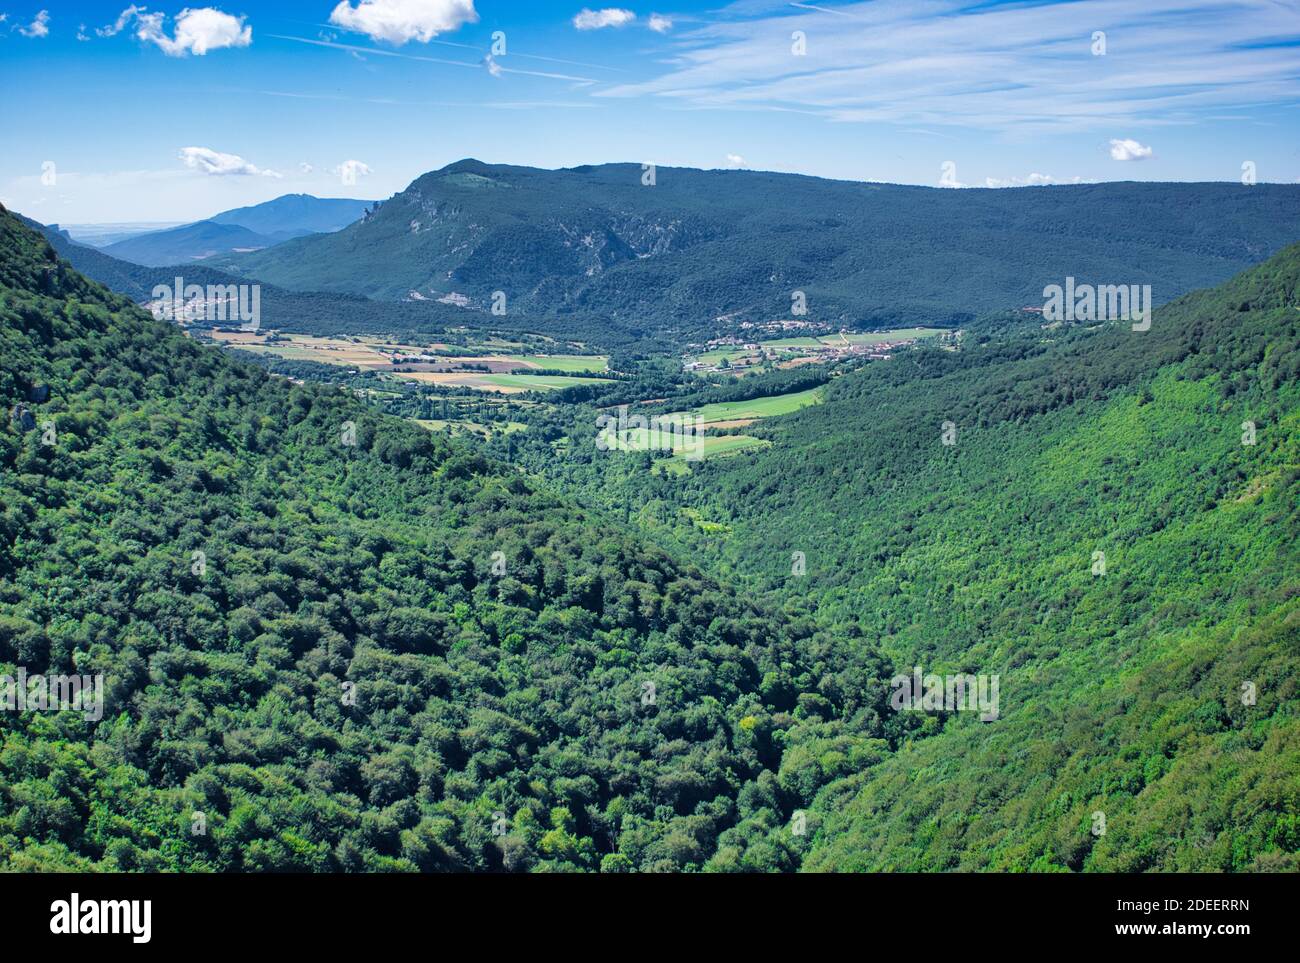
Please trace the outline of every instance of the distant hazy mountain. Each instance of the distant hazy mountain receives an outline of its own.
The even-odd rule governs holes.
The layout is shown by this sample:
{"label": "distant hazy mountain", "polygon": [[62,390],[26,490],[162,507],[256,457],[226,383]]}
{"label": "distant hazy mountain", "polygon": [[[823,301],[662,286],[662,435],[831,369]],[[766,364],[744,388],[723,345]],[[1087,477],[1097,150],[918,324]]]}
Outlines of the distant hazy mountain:
{"label": "distant hazy mountain", "polygon": [[284,196],[262,204],[223,212],[209,219],[164,230],[135,235],[101,247],[104,251],[118,258],[149,266],[176,265],[208,260],[215,257],[265,249],[287,240],[311,234],[337,231],[361,217],[370,202],[366,200],[322,198],[299,194]]}
{"label": "distant hazy mountain", "polygon": [[182,222],[127,222],[125,223],[75,224],[61,225],[75,243],[100,248],[130,238],[182,226]]}
{"label": "distant hazy mountain", "polygon": [[263,235],[285,239],[312,233],[331,233],[342,229],[361,218],[370,201],[353,199],[319,198],[304,194],[291,194],[257,205],[227,211],[208,219],[218,224],[237,225]]}
{"label": "distant hazy mountain", "polygon": [[793,291],[805,292],[809,319],[868,324],[902,320],[959,321],[993,310],[1043,303],[1042,288],[1073,275],[1081,283],[1150,284],[1156,303],[1223,279],[1265,258],[1300,235],[1300,185],[1119,183],[1006,189],[955,190],[827,180],[786,174],[658,168],[652,180],[639,164],[619,164],[550,171],[465,160],[421,177],[370,215],[335,234],[305,238],[227,260],[226,269],[292,288],[349,292],[385,299],[464,297],[468,308],[483,311],[500,290],[508,310],[552,317],[586,312],[663,331],[683,330],[726,314],[767,319],[791,314]]}
{"label": "distant hazy mountain", "polygon": [[271,246],[278,241],[238,225],[203,221],[194,224],[138,236],[102,247],[103,252],[115,257],[150,266],[172,265],[204,260],[219,254],[256,250]]}

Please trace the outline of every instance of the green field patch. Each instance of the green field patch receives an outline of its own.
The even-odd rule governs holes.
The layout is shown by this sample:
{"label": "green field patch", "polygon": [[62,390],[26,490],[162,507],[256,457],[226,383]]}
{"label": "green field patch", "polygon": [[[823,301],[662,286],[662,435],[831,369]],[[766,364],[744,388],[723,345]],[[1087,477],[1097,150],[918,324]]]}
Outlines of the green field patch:
{"label": "green field patch", "polygon": [[811,336],[804,336],[802,337],[796,337],[762,341],[757,343],[764,347],[774,348],[791,347],[801,347],[816,348],[824,344],[819,338]]}
{"label": "green field patch", "polygon": [[517,362],[525,366],[533,366],[543,369],[571,372],[601,372],[607,370],[608,358],[604,356],[570,355],[538,355],[522,354],[506,356],[508,360]]}
{"label": "green field patch", "polygon": [[843,343],[868,345],[903,340],[918,340],[936,337],[949,333],[948,329],[928,328],[906,328],[879,332],[849,333],[842,335],[827,335],[818,340],[823,344],[832,346]]}
{"label": "green field patch", "polygon": [[734,402],[723,402],[704,405],[687,412],[676,412],[662,417],[676,421],[685,418],[701,417],[705,424],[770,417],[787,414],[818,403],[822,400],[823,386],[803,391]]}

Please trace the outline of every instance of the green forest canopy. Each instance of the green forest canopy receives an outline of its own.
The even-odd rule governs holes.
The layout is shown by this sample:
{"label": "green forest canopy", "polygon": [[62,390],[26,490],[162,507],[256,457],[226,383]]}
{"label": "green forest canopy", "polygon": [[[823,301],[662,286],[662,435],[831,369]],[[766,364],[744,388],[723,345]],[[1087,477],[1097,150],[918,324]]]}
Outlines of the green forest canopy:
{"label": "green forest canopy", "polygon": [[[772,448],[696,466],[685,476],[651,475],[640,458],[601,456],[576,432],[563,458],[510,435],[515,464],[375,412],[349,391],[288,383],[193,342],[68,268],[40,237],[4,213],[0,218],[0,400],[30,410],[0,430],[0,674],[15,668],[105,674],[108,710],[98,724],[73,713],[0,713],[0,865],[10,869],[365,870],[1296,869],[1300,850],[1297,529],[1300,246],[1227,283],[1159,310],[1148,333],[1113,325],[950,352],[922,350],[832,381],[821,405],[753,427]],[[1003,679],[1000,720],[891,711],[888,679],[918,662],[931,671],[995,672]],[[939,443],[942,421],[959,427],[956,446]],[[793,551],[807,554],[807,575],[790,576]],[[1257,444],[1240,443],[1244,420],[1258,424]],[[1104,577],[1090,571],[1096,549],[1108,554]],[[1239,698],[1245,680],[1259,687],[1253,706]]]}

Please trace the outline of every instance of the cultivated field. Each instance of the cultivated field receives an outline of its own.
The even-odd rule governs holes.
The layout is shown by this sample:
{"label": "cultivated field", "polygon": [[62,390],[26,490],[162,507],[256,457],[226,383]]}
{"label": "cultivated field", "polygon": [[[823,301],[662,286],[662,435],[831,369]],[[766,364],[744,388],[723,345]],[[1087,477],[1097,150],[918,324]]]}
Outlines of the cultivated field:
{"label": "cultivated field", "polygon": [[400,379],[439,385],[457,386],[507,394],[515,394],[530,391],[546,391],[594,382],[606,382],[610,379],[596,379],[584,377],[556,375],[522,375],[481,372],[449,372],[405,371],[394,375]]}
{"label": "cultivated field", "polygon": [[[406,380],[471,387],[487,391],[514,393],[530,390],[549,390],[567,386],[580,380],[563,376],[517,376],[511,373],[519,369],[590,373],[606,371],[608,358],[601,355],[575,355],[504,353],[501,348],[520,347],[519,343],[488,339],[481,344],[482,353],[451,353],[454,349],[443,343],[415,345],[364,337],[350,338],[327,338],[294,334],[277,336],[272,332],[240,332],[214,331],[213,340],[241,349],[291,360],[308,361],[393,374]],[[454,369],[470,365],[486,367],[491,371],[459,371]]]}

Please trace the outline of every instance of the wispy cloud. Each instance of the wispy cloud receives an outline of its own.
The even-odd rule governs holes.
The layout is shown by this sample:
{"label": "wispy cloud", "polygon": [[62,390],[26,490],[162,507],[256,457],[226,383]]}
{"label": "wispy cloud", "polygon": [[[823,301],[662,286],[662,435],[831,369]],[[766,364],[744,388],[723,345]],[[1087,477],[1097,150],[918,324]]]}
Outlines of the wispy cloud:
{"label": "wispy cloud", "polygon": [[[411,54],[335,42],[283,35],[268,35],[273,39],[286,40],[321,47],[359,53],[366,55],[381,56],[481,70],[487,66],[483,60],[473,61],[463,61],[424,55]],[[500,74],[515,74],[567,81],[584,84],[593,84],[598,82],[593,78],[541,71],[534,71],[517,68],[505,67],[496,62],[496,71]]]}
{"label": "wispy cloud", "polygon": [[115,36],[128,26],[139,14],[146,12],[145,8],[132,4],[121,12],[114,23],[95,30],[96,35],[102,38]]}
{"label": "wispy cloud", "polygon": [[[675,57],[658,77],[601,91],[604,96],[660,96],[701,108],[806,110],[831,120],[995,129],[1103,129],[1121,126],[1195,123],[1203,114],[1246,106],[1300,103],[1300,75],[1294,59],[1300,24],[1292,6],[1271,0],[1220,0],[1212,4],[1189,4],[1184,0],[1048,0],[1032,3],[972,4],[964,0],[876,0],[843,5],[755,3],[731,5],[723,18],[677,32]],[[1093,31],[1107,33],[1106,55],[1093,55]],[[805,37],[802,47],[791,38],[797,30]]]}
{"label": "wispy cloud", "polygon": [[1034,172],[1024,177],[1013,176],[1005,179],[989,177],[985,179],[985,186],[991,188],[997,188],[1031,186],[1046,186],[1064,184],[1075,184],[1086,183],[1083,179],[1077,176],[1066,179],[1057,178],[1051,175]]}
{"label": "wispy cloud", "polygon": [[363,103],[384,106],[407,107],[440,107],[466,109],[527,110],[552,108],[561,109],[600,109],[602,105],[591,100],[569,101],[536,100],[488,101],[405,100],[392,98],[353,96],[331,93],[321,93],[275,90],[244,90],[226,89],[232,93],[251,94],[262,97],[279,97],[293,99],[315,100],[345,103]]}

